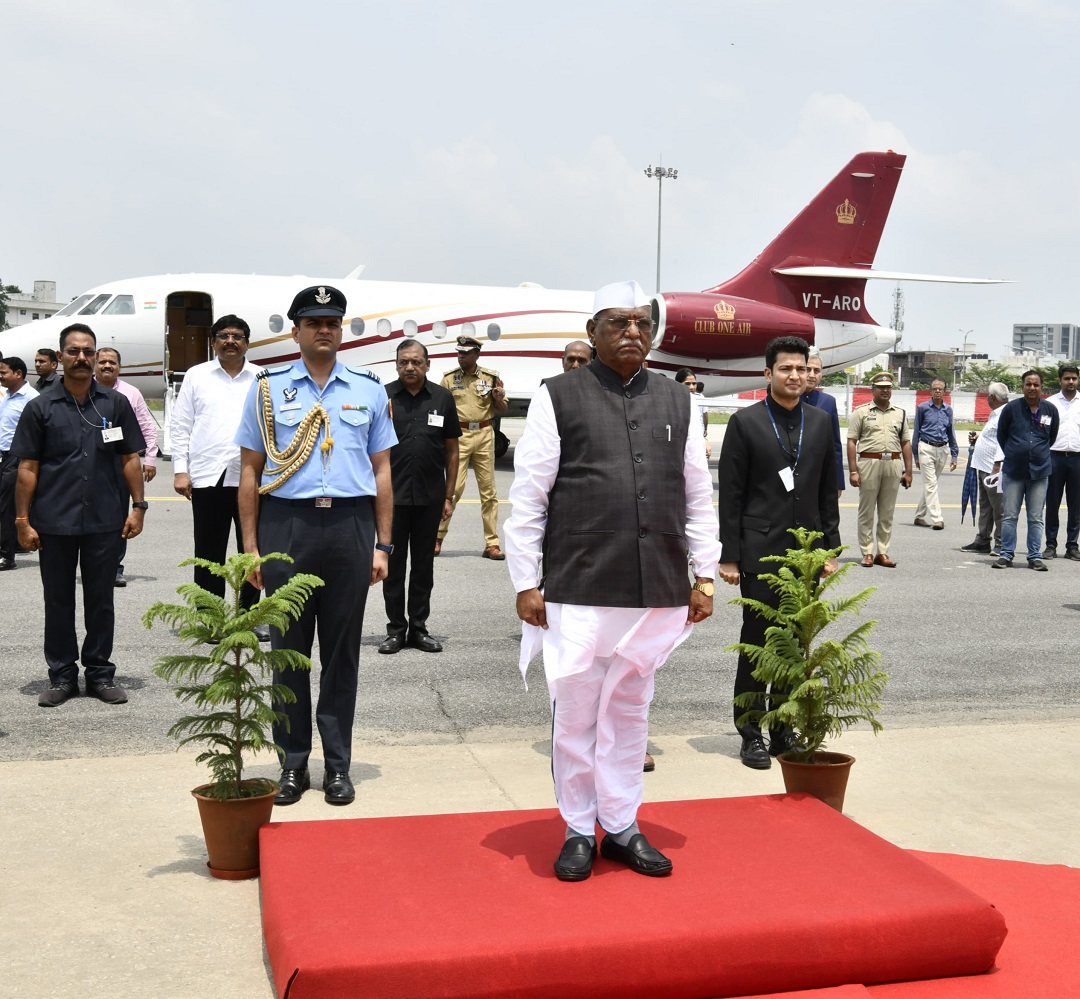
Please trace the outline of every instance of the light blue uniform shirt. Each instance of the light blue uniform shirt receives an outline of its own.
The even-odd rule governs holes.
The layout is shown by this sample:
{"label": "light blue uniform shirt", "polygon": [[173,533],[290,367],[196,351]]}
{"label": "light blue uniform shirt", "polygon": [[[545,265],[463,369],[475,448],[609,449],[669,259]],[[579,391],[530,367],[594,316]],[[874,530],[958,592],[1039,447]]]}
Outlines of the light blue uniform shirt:
{"label": "light blue uniform shirt", "polygon": [[[325,438],[321,431],[310,457],[288,480],[269,495],[285,499],[307,499],[321,496],[336,497],[376,496],[376,483],[369,454],[386,450],[398,443],[389,412],[387,396],[378,378],[372,374],[336,363],[324,388],[320,390],[301,359],[288,368],[268,373],[274,415],[276,449],[282,452],[292,440],[298,425],[312,407],[320,401],[329,414],[333,443],[328,462],[319,448]],[[261,410],[258,379],[247,395],[240,425],[233,441],[245,449],[266,453],[260,429]],[[265,485],[279,476],[269,458],[261,482]]]}
{"label": "light blue uniform shirt", "polygon": [[37,391],[25,382],[22,387],[13,395],[4,394],[0,396],[0,451],[6,451],[10,449],[16,428],[22,413],[28,401],[38,395]]}

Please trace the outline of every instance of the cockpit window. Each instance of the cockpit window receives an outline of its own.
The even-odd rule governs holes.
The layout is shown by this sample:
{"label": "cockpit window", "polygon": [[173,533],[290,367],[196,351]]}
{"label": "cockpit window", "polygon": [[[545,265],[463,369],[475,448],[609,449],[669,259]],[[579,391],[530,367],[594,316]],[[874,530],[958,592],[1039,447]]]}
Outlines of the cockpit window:
{"label": "cockpit window", "polygon": [[104,305],[112,296],[109,294],[102,294],[97,296],[84,308],[78,313],[81,315],[96,315]]}
{"label": "cockpit window", "polygon": [[101,314],[106,315],[131,315],[135,314],[134,300],[132,295],[118,295]]}
{"label": "cockpit window", "polygon": [[74,314],[91,299],[91,295],[86,294],[79,296],[62,309],[55,313],[56,316],[68,316]]}

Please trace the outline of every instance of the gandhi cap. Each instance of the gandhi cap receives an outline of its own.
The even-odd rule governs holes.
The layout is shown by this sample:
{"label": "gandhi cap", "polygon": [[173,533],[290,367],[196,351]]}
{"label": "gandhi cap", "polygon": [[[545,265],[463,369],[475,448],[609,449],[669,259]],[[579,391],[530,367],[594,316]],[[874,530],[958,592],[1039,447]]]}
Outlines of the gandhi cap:
{"label": "gandhi cap", "polygon": [[456,351],[459,353],[467,353],[476,350],[480,350],[482,346],[480,342],[474,338],[464,335],[459,335],[456,339]]}
{"label": "gandhi cap", "polygon": [[331,316],[344,317],[346,306],[346,299],[342,292],[331,286],[313,286],[303,290],[296,295],[287,314],[291,321],[306,317]]}
{"label": "gandhi cap", "polygon": [[593,314],[594,316],[607,309],[636,309],[650,304],[650,299],[636,281],[631,280],[607,285],[595,292]]}

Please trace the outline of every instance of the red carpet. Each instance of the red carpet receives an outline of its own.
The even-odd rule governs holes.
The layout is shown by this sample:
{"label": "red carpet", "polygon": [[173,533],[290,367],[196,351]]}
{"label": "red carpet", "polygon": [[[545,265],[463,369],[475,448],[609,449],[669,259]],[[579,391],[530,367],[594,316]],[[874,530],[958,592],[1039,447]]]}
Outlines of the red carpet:
{"label": "red carpet", "polygon": [[919,858],[900,850],[810,797],[772,796],[648,804],[641,809],[641,829],[674,861],[675,874],[669,879],[647,879],[600,858],[589,882],[561,884],[551,870],[564,827],[554,810],[270,824],[261,831],[263,931],[279,996],[294,999],[349,997],[643,997],[736,996],[817,988],[829,999],[856,997],[860,990],[833,986],[972,974],[990,968],[1006,934],[1003,918],[988,902]]}

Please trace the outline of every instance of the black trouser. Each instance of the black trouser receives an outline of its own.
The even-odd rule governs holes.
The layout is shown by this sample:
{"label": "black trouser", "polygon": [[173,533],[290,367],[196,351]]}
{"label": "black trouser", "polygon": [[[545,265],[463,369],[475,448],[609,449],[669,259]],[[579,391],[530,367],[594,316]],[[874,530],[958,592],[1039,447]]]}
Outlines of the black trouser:
{"label": "black trouser", "polygon": [[[326,770],[341,772],[349,771],[364,610],[369,589],[375,539],[374,513],[370,497],[333,501],[331,508],[316,508],[313,501],[287,501],[265,496],[261,503],[258,533],[259,551],[264,555],[276,552],[288,553],[295,561],[272,560],[263,565],[263,580],[268,596],[299,572],[318,575],[326,584],[316,589],[306,603],[301,616],[283,635],[271,628],[272,648],[294,649],[309,657],[317,630],[320,649],[321,674],[315,715],[321,739]],[[288,722],[273,725],[273,738],[285,751],[283,766],[289,770],[306,767],[312,744],[312,714],[310,676],[306,671],[274,671],[274,682],[286,685],[296,694],[297,702],[277,706]]]}
{"label": "black trouser", "polygon": [[[396,635],[402,638],[428,634],[426,625],[430,610],[430,599],[434,578],[434,550],[443,504],[426,506],[394,506],[392,537],[393,551],[389,558],[388,575],[383,585],[388,635]],[[408,562],[412,562],[408,585],[407,618],[406,613],[406,571]]]}
{"label": "black trouser", "polygon": [[[192,488],[191,493],[195,557],[223,564],[227,560],[230,531],[234,533],[238,552],[244,550],[238,508],[238,487],[222,485],[225,475],[224,470],[217,484],[207,487]],[[194,569],[194,583],[220,597],[225,597],[226,580],[196,565]],[[241,605],[246,609],[258,602],[259,591],[249,583],[245,583],[241,592]]]}
{"label": "black trouser", "polygon": [[[740,641],[746,644],[760,646],[764,645],[766,630],[772,625],[749,608],[744,606]],[[743,597],[758,600],[772,607],[778,607],[779,596],[753,574],[742,572],[739,588]],[[739,654],[734,690],[734,696],[753,691],[764,692],[769,685],[752,676],[754,666],[744,654]],[[742,737],[761,737],[761,728],[757,722],[750,722],[740,727],[737,720],[749,709],[735,705],[733,714],[737,729]],[[773,738],[786,736],[791,731],[786,727],[770,730]],[[770,701],[766,703],[759,702],[753,707],[771,710],[775,705]]]}
{"label": "black trouser", "polygon": [[1077,547],[1080,536],[1080,453],[1051,451],[1052,469],[1048,482],[1045,513],[1045,547],[1056,548],[1058,540],[1060,503],[1064,494],[1067,508],[1066,549]]}
{"label": "black trouser", "polygon": [[18,546],[15,519],[15,488],[18,474],[19,458],[9,451],[5,453],[0,466],[0,558],[6,561],[13,559]]}
{"label": "black trouser", "polygon": [[[89,683],[109,682],[114,678],[116,667],[110,660],[113,648],[115,615],[114,608],[114,584],[121,534],[117,531],[78,535],[41,534],[40,569],[44,592],[44,652],[51,682],[76,682],[78,678],[78,662],[80,658]],[[76,632],[76,601],[75,586],[77,569],[81,571],[85,626],[86,632],[80,655]]]}

